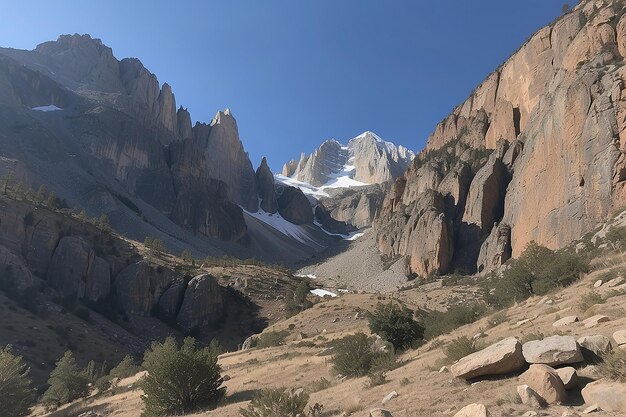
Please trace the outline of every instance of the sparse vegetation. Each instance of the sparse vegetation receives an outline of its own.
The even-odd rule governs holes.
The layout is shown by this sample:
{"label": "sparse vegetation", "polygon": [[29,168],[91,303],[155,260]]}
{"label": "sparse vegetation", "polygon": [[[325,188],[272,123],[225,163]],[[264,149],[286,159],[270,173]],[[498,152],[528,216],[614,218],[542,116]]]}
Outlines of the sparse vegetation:
{"label": "sparse vegetation", "polygon": [[447,333],[461,326],[474,322],[482,316],[487,310],[485,306],[477,303],[469,303],[451,307],[445,312],[433,311],[422,314],[422,322],[425,329],[424,336],[427,341],[435,338],[440,335]]}
{"label": "sparse vegetation", "polygon": [[332,360],[334,372],[340,375],[351,377],[358,377],[366,375],[370,373],[383,372],[399,367],[397,359],[393,353],[374,349],[373,346],[374,339],[360,332],[355,334],[347,336],[339,340],[334,343],[334,355]]}
{"label": "sparse vegetation", "polygon": [[587,311],[595,305],[604,303],[605,301],[603,297],[599,294],[595,292],[591,291],[586,294],[582,295],[580,300],[578,304],[579,309],[583,313]]}
{"label": "sparse vegetation", "polygon": [[415,320],[413,311],[404,306],[400,306],[390,303],[388,304],[378,304],[374,312],[369,312],[366,314],[369,322],[369,326],[372,333],[378,334],[385,340],[392,344],[395,350],[402,350],[415,347],[424,340],[424,328]]}
{"label": "sparse vegetation", "polygon": [[313,416],[311,413],[305,413],[305,409],[310,397],[305,391],[293,392],[284,388],[277,388],[275,389],[265,389],[258,392],[246,409],[240,409],[241,416],[246,417],[290,417]]}
{"label": "sparse vegetation", "polygon": [[366,386],[370,388],[386,384],[388,381],[386,377],[386,372],[381,371],[379,372],[370,373],[369,378]]}
{"label": "sparse vegetation", "polygon": [[474,341],[470,340],[468,337],[462,336],[450,342],[444,349],[444,353],[446,357],[450,362],[454,362],[479,350],[476,345]]}
{"label": "sparse vegetation", "polygon": [[597,365],[597,369],[600,374],[610,379],[624,383],[626,383],[626,349],[619,348],[604,356],[601,363]]}
{"label": "sparse vegetation", "polygon": [[142,398],[145,404],[145,410],[142,415],[146,417],[154,417],[181,414],[216,406],[225,394],[225,389],[221,387],[223,380],[220,374],[221,369],[217,362],[217,353],[211,347],[199,348],[193,338],[186,338],[180,348],[173,337],[169,337],[162,343],[154,342],[144,355],[143,367],[148,372],[142,383],[144,394]]}
{"label": "sparse vegetation", "polygon": [[13,354],[9,346],[0,349],[0,400],[2,404],[0,411],[1,416],[21,417],[29,414],[29,409],[35,401],[35,394],[30,386],[31,382],[28,376],[30,370],[24,363],[21,357]]}
{"label": "sparse vegetation", "polygon": [[307,298],[309,294],[310,290],[309,284],[305,281],[301,281],[298,285],[295,291],[288,290],[285,299],[285,305],[287,316],[290,317],[311,307],[314,304],[309,300]]}

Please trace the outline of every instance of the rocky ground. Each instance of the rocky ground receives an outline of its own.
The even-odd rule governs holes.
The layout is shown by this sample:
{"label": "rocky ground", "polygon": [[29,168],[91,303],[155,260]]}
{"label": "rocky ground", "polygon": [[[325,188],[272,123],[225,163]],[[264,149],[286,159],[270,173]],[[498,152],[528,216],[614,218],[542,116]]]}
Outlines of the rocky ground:
{"label": "rocky ground", "polygon": [[[379,302],[399,297],[411,307],[443,308],[464,294],[472,293],[472,287],[463,286],[434,288],[437,284],[384,295],[349,293],[319,303],[302,313],[269,327],[267,331],[288,331],[289,335],[283,346],[226,353],[220,357],[220,363],[230,378],[225,384],[228,392],[225,404],[216,410],[194,415],[235,417],[257,389],[281,386],[311,390],[310,402],[324,404],[325,416],[355,415],[368,416],[370,410],[383,407],[395,416],[452,416],[471,403],[484,404],[493,417],[516,416],[579,416],[592,405],[584,402],[581,392],[583,385],[602,377],[594,366],[582,360],[572,364],[579,377],[579,384],[568,390],[560,405],[553,404],[541,409],[521,403],[517,387],[523,384],[534,384],[521,374],[529,367],[524,362],[518,369],[503,375],[487,375],[466,381],[453,375],[461,365],[446,364],[442,348],[460,336],[478,339],[481,346],[488,346],[513,336],[522,342],[554,336],[570,336],[582,343],[580,338],[599,335],[607,337],[614,349],[619,348],[613,333],[626,329],[626,281],[609,281],[621,274],[626,264],[626,255],[615,254],[594,261],[593,271],[571,287],[556,291],[545,297],[536,297],[446,334],[417,349],[401,354],[402,366],[387,373],[387,383],[371,388],[367,387],[368,377],[343,380],[337,380],[331,371],[329,341],[357,331],[368,332],[367,320],[362,319],[362,312],[373,308]],[[140,387],[133,385],[122,393],[97,395],[52,414],[56,416],[72,416],[90,410],[102,415],[138,416],[142,407]],[[581,295],[594,291],[606,298],[606,302],[588,308],[580,303]],[[618,412],[596,410],[593,415],[612,417],[623,415]],[[395,391],[398,396],[382,405],[383,398]],[[322,389],[321,378],[331,382]],[[570,322],[559,327],[553,325],[560,321]],[[575,315],[579,321],[568,320]],[[597,320],[599,314],[606,319]]]}

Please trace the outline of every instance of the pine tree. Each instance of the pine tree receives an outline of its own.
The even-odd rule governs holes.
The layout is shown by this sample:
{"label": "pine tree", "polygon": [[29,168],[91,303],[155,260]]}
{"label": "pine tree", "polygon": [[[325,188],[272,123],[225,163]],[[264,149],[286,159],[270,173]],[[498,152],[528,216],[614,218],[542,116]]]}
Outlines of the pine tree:
{"label": "pine tree", "polygon": [[28,377],[29,369],[24,363],[21,357],[13,355],[9,346],[0,350],[0,417],[21,417],[29,414],[29,408],[33,405],[35,398],[35,394],[30,386],[31,382]]}
{"label": "pine tree", "polygon": [[68,350],[64,355],[57,363],[48,380],[49,388],[44,394],[43,398],[43,402],[47,404],[58,405],[64,404],[85,396],[88,394],[89,390],[88,384],[89,380],[84,370],[79,368],[72,352]]}

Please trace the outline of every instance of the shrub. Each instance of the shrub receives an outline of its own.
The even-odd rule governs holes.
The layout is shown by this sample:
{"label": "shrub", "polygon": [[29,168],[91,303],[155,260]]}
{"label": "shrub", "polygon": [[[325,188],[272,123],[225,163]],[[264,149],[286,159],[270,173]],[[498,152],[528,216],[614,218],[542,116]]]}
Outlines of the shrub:
{"label": "shrub", "polygon": [[110,378],[114,378],[123,379],[134,375],[140,371],[141,367],[136,364],[134,360],[130,355],[126,355],[118,365],[112,369],[109,373]]}
{"label": "shrub", "polygon": [[413,318],[413,311],[403,306],[401,307],[390,303],[388,304],[379,304],[374,312],[368,312],[367,315],[370,331],[379,335],[385,340],[392,344],[395,350],[402,350],[414,347],[419,343],[423,341],[424,335],[424,328]]}
{"label": "shrub", "polygon": [[277,331],[270,331],[272,332],[263,333],[259,336],[257,340],[256,347],[263,348],[278,346],[284,343],[285,339],[289,333],[286,331],[275,332]]}
{"label": "shrub", "polygon": [[366,375],[370,371],[374,357],[374,354],[371,349],[371,343],[367,336],[363,333],[355,333],[357,334],[347,336],[340,340],[335,346],[335,354],[332,360],[335,371],[339,374],[350,377],[357,377]]}
{"label": "shrub", "polygon": [[582,295],[578,305],[580,309],[583,313],[590,309],[592,307],[597,304],[601,304],[605,302],[604,298],[596,292],[591,291],[586,294]]}
{"label": "shrub", "polygon": [[305,281],[301,281],[298,285],[295,291],[287,291],[285,299],[287,316],[290,317],[296,314],[309,308],[314,304],[306,298],[310,292],[310,288],[309,284]]}
{"label": "shrub", "polygon": [[88,385],[89,381],[84,371],[78,367],[72,352],[68,350],[64,355],[57,363],[48,380],[49,387],[42,397],[45,404],[58,406],[75,400],[79,398],[84,397],[89,393],[89,389]]}
{"label": "shrub", "polygon": [[510,268],[504,271],[502,277],[496,280],[494,293],[489,299],[490,303],[499,307],[505,307],[528,298],[533,295],[543,295],[556,288],[569,285],[578,279],[581,274],[588,271],[588,263],[578,255],[565,251],[555,252],[534,242],[529,243],[520,257],[510,262]]}
{"label": "shrub", "polygon": [[303,391],[296,393],[290,391],[283,388],[265,389],[260,391],[249,404],[247,409],[240,409],[241,416],[246,417],[300,417],[304,415],[304,411],[309,399],[309,395]]}
{"label": "shrub", "polygon": [[331,382],[327,379],[323,377],[320,379],[312,382],[309,387],[309,391],[312,392],[317,392],[331,387],[332,386]]}
{"label": "shrub", "polygon": [[485,313],[486,307],[477,303],[469,303],[451,307],[446,312],[432,311],[422,315],[422,322],[425,328],[424,335],[425,339],[430,340],[440,335],[448,333],[453,330],[464,325],[472,323],[481,317]]}
{"label": "shrub", "polygon": [[449,343],[444,349],[444,353],[446,357],[450,362],[454,362],[477,351],[478,350],[475,345],[473,341],[468,338],[464,336],[456,339]]}
{"label": "shrub", "polygon": [[598,373],[604,377],[624,383],[626,383],[626,350],[624,349],[618,348],[611,353],[606,355],[602,358],[603,360],[597,367]]}
{"label": "shrub", "polygon": [[186,338],[180,348],[173,337],[168,337],[163,343],[155,342],[145,353],[143,367],[148,373],[141,383],[145,394],[141,396],[145,404],[145,410],[142,416],[160,416],[184,414],[193,411],[216,406],[224,395],[225,389],[221,387],[223,380],[220,374],[221,369],[217,362],[217,354],[210,347],[196,348],[196,341],[192,338]]}
{"label": "shrub", "polygon": [[369,379],[366,386],[370,388],[386,384],[388,381],[386,377],[386,372],[376,372],[372,373],[369,375]]}
{"label": "shrub", "polygon": [[9,346],[0,349],[0,396],[2,404],[0,415],[20,417],[28,415],[30,406],[34,403],[35,397],[35,393],[30,387],[31,380],[28,377],[29,369],[24,363],[21,357],[13,355]]}

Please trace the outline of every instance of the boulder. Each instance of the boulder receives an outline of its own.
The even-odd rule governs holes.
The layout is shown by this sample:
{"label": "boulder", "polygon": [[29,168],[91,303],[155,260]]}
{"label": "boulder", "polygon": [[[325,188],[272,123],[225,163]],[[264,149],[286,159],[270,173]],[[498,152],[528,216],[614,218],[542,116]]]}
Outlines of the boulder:
{"label": "boulder", "polygon": [[278,203],[278,210],[281,216],[286,220],[296,225],[309,224],[313,223],[314,217],[311,205],[308,199],[299,188],[289,186],[283,188],[277,201]]}
{"label": "boulder", "polygon": [[187,280],[183,279],[174,281],[162,294],[159,298],[157,306],[157,316],[166,321],[173,321],[175,320],[180,309],[187,286]]}
{"label": "boulder", "polygon": [[169,288],[176,278],[175,272],[159,266],[155,267],[144,261],[140,261],[125,268],[116,276],[113,282],[113,286],[119,305],[125,312],[146,315],[150,315],[156,307],[159,300],[164,291]]}
{"label": "boulder", "polygon": [[530,406],[530,407],[538,409],[543,407],[543,399],[533,390],[527,385],[521,385],[517,387],[517,392],[521,400],[522,404]]}
{"label": "boulder", "polygon": [[607,287],[612,288],[618,286],[624,282],[624,278],[622,277],[618,277],[610,280],[606,283]]}
{"label": "boulder", "polygon": [[278,210],[278,206],[274,183],[274,177],[268,165],[265,157],[263,157],[261,163],[256,172],[257,191],[260,202],[260,208],[267,213],[276,213]]}
{"label": "boulder", "polygon": [[62,297],[72,297],[83,298],[85,294],[85,289],[89,268],[95,257],[94,251],[91,245],[81,238],[72,236],[66,236],[61,239],[52,257],[51,261],[47,274],[47,280],[50,286],[57,290]]}
{"label": "boulder", "polygon": [[613,333],[613,338],[617,344],[618,345],[622,345],[626,344],[626,330],[619,330]]}
{"label": "boulder", "polygon": [[575,387],[578,383],[578,375],[576,369],[572,367],[565,367],[556,369],[558,375],[563,383],[566,390],[569,390]]}
{"label": "boulder", "polygon": [[578,339],[578,343],[580,346],[584,356],[594,358],[600,357],[612,351],[612,346],[610,338],[602,335],[595,335],[591,336],[584,336]]}
{"label": "boulder", "polygon": [[245,339],[242,345],[240,350],[247,350],[251,349],[256,346],[257,341],[259,336],[255,335],[251,335]]}
{"label": "boulder", "polygon": [[581,393],[586,404],[595,404],[604,411],[608,411],[626,413],[626,384],[604,380],[601,380],[587,384]]}
{"label": "boulder", "polygon": [[543,364],[552,366],[556,365],[582,362],[584,359],[581,351],[575,339],[570,336],[563,336],[555,335],[542,340],[530,341],[524,344],[522,350],[525,361],[531,364]]}
{"label": "boulder", "polygon": [[619,52],[622,57],[626,58],[626,13],[620,19],[617,25],[617,34],[616,39],[618,47]]}
{"label": "boulder", "polygon": [[389,411],[382,409],[374,409],[369,411],[369,417],[393,417],[393,416]]}
{"label": "boulder", "polygon": [[471,404],[464,407],[455,414],[454,417],[491,417],[491,414],[484,404],[478,404],[474,403],[476,404]]}
{"label": "boulder", "polygon": [[451,371],[454,377],[465,379],[469,379],[481,376],[492,375],[507,374],[521,369],[525,363],[522,353],[522,346],[518,340],[513,337],[509,337],[478,352],[476,352],[461,359],[451,366]]}
{"label": "boulder", "polygon": [[594,288],[598,288],[602,286],[603,284],[603,280],[599,280],[595,281],[595,282],[593,286]]}
{"label": "boulder", "polygon": [[188,331],[205,326],[214,324],[221,320],[224,312],[224,300],[221,287],[214,276],[203,274],[195,277],[188,283],[182,303],[176,319],[177,324]]}
{"label": "boulder", "polygon": [[548,404],[559,404],[564,402],[567,397],[565,387],[558,374],[554,369],[549,366],[541,364],[532,364],[528,370],[519,377],[520,382],[527,385],[533,390]]}
{"label": "boulder", "polygon": [[591,317],[584,320],[583,323],[586,328],[590,328],[594,327],[600,323],[611,321],[609,317],[604,315],[595,315]]}
{"label": "boulder", "polygon": [[382,399],[382,404],[384,405],[390,401],[398,397],[398,393],[396,391],[392,391]]}
{"label": "boulder", "polygon": [[579,321],[579,318],[576,316],[568,316],[558,320],[553,323],[553,327],[562,327],[575,323]]}

